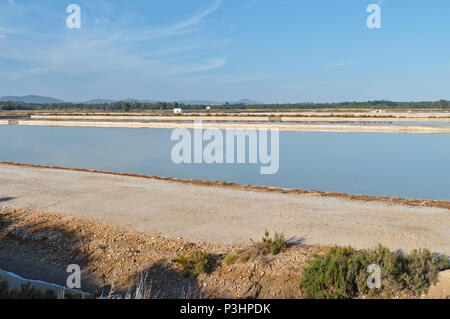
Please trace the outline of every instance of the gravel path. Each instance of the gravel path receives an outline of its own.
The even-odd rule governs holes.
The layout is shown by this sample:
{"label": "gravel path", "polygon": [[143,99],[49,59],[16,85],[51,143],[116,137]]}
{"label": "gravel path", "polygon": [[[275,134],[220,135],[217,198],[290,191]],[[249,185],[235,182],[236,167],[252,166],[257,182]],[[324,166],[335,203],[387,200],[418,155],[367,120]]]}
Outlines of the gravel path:
{"label": "gravel path", "polygon": [[98,218],[144,232],[160,233],[165,236],[179,236],[187,239],[226,244],[248,244],[250,239],[259,240],[265,230],[284,232],[288,237],[292,237],[310,244],[333,245],[351,245],[358,248],[372,247],[379,242],[393,249],[429,248],[435,251],[450,254],[450,211],[444,209],[395,205],[379,202],[366,202],[337,198],[257,192],[199,186],[136,177],[118,176],[93,173],[0,165],[0,207],[35,207],[43,211],[92,218]]}

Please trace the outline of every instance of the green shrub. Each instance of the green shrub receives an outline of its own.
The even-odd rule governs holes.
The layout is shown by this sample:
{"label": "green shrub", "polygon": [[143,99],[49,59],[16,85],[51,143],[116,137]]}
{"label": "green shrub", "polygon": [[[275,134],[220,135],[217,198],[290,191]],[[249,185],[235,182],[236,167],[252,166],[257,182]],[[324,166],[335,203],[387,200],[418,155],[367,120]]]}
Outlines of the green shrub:
{"label": "green shrub", "polygon": [[182,275],[185,277],[194,277],[200,274],[209,273],[207,272],[211,271],[212,265],[210,259],[206,251],[195,251],[188,257],[183,256],[179,256],[171,261],[177,263],[182,267]]}
{"label": "green shrub", "polygon": [[[307,266],[304,268],[300,286],[306,298],[330,299],[345,298],[353,298],[361,296],[367,296],[372,297],[377,296],[388,297],[401,291],[416,295],[426,292],[430,285],[436,282],[439,272],[450,268],[447,257],[434,254],[427,250],[415,250],[406,256],[391,251],[379,244],[375,249],[358,251],[350,247],[342,247],[336,246],[327,250],[324,254],[316,255],[307,262]],[[370,275],[367,270],[370,264],[379,265],[381,273],[381,287],[371,289],[367,288],[367,280]]]}
{"label": "green shrub", "polygon": [[412,250],[406,257],[407,261],[407,274],[403,277],[408,287],[408,289],[419,294],[426,292],[430,284],[434,284],[437,282],[438,272],[450,269],[450,261],[444,256],[439,256],[430,252],[430,251],[426,249]]}
{"label": "green shrub", "polygon": [[[366,256],[366,261],[362,270],[361,277],[358,288],[360,294],[366,294],[370,296],[381,295],[385,297],[388,297],[397,292],[405,288],[405,284],[401,277],[402,277],[406,270],[406,261],[403,255],[391,251],[386,247],[379,244],[374,250],[364,250],[360,252]],[[367,280],[370,275],[367,271],[367,267],[371,264],[379,265],[381,272],[381,289],[369,289],[367,286]]]}
{"label": "green shrub", "polygon": [[258,248],[262,250],[263,252],[273,254],[271,255],[276,255],[285,249],[288,245],[288,243],[283,234],[278,234],[276,231],[273,238],[269,238],[269,232],[266,230],[261,242],[258,244]]}
{"label": "green shrub", "polygon": [[0,299],[57,299],[55,292],[51,290],[47,290],[44,294],[39,290],[38,290],[33,287],[31,287],[30,283],[21,285],[21,289],[16,289],[10,290],[7,281],[0,281]]}
{"label": "green shrub", "polygon": [[224,259],[224,263],[227,265],[231,265],[232,264],[236,261],[237,257],[237,256],[236,252],[231,252],[227,254]]}
{"label": "green shrub", "polygon": [[238,249],[228,253],[223,260],[226,265],[230,265],[235,263],[238,259],[238,257],[240,261],[245,261],[245,259],[241,258],[244,256],[241,256],[244,251],[242,249]]}
{"label": "green shrub", "polygon": [[358,291],[358,285],[361,285],[362,278],[360,276],[365,264],[365,256],[350,247],[341,247],[335,246],[327,251],[324,255],[314,255],[313,259],[309,260],[307,266],[303,271],[303,275],[301,281],[300,286],[306,298],[319,299],[327,299],[352,298],[356,296]]}
{"label": "green shrub", "polygon": [[8,298],[9,294],[9,287],[8,282],[3,280],[4,281],[0,281],[0,299],[4,299]]}

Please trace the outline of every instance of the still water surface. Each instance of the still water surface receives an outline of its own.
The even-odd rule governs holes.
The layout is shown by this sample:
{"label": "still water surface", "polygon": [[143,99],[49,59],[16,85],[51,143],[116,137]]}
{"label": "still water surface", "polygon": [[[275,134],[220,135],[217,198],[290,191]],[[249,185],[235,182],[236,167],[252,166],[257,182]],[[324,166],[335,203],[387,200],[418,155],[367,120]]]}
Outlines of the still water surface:
{"label": "still water surface", "polygon": [[171,162],[171,149],[176,142],[170,140],[171,129],[146,129],[112,128],[0,126],[0,160],[35,164],[125,172],[172,177],[228,181],[244,184],[263,185],[362,194],[396,196],[408,198],[421,198],[443,200],[450,200],[450,135],[365,133],[280,132],[280,164],[278,173],[274,175],[259,175],[260,164],[185,164],[177,165]]}

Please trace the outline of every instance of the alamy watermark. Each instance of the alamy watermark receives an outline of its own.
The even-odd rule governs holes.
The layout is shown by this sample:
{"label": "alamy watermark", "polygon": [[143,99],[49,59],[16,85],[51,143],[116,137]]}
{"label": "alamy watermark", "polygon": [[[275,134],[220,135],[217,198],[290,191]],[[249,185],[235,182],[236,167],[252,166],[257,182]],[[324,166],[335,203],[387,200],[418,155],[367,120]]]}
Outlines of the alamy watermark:
{"label": "alamy watermark", "polygon": [[66,287],[72,289],[81,289],[81,269],[79,265],[75,264],[70,264],[67,268],[66,272],[70,274],[67,279],[66,282]]}
{"label": "alamy watermark", "polygon": [[81,9],[79,5],[75,4],[71,4],[67,7],[66,12],[70,14],[69,15],[66,20],[66,24],[69,29],[80,29],[81,27]]}
{"label": "alamy watermark", "polygon": [[381,287],[381,270],[380,266],[375,264],[372,264],[368,266],[367,271],[370,275],[368,277],[366,282],[369,289],[376,289],[374,288],[380,289]]}
{"label": "alamy watermark", "polygon": [[[77,4],[71,4],[67,6],[66,11],[69,15],[66,20],[66,24],[69,29],[81,29],[81,7]],[[369,29],[381,29],[381,8],[379,4],[371,4],[366,7],[366,12],[371,14],[367,17],[366,24]]]}
{"label": "alamy watermark", "polygon": [[[203,129],[202,121],[194,121],[194,127],[193,134],[187,129],[174,129],[171,135],[171,141],[179,141],[172,147],[171,156],[173,163],[178,164],[187,163],[202,164],[200,163],[213,164],[245,164],[261,164],[260,169],[260,174],[276,174],[279,169],[279,129],[226,129],[225,134],[219,129]],[[203,142],[207,142],[206,146]]]}
{"label": "alamy watermark", "polygon": [[370,13],[366,21],[366,24],[369,29],[380,29],[381,27],[381,9],[380,5],[376,4],[371,4],[366,8],[367,13]]}

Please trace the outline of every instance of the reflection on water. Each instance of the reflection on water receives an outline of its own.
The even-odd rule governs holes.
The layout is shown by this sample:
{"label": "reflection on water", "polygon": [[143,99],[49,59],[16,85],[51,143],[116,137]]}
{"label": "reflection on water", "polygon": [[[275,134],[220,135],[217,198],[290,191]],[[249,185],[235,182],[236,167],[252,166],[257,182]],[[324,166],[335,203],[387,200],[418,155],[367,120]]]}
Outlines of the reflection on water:
{"label": "reflection on water", "polygon": [[282,122],[277,122],[275,123],[288,124],[294,124],[323,125],[384,125],[413,126],[450,126],[450,122],[425,122],[393,121],[296,121],[298,122],[292,121],[284,121]]}
{"label": "reflection on water", "polygon": [[53,127],[0,126],[0,160],[28,163],[135,173],[173,177],[231,181],[242,184],[253,184],[363,194],[396,196],[410,198],[422,198],[444,200],[450,200],[450,146],[450,135],[442,135],[354,133],[280,132],[280,169],[276,175],[259,175],[260,164],[190,164],[174,165],[171,160],[171,149],[175,142],[170,140],[171,129],[88,128]]}

